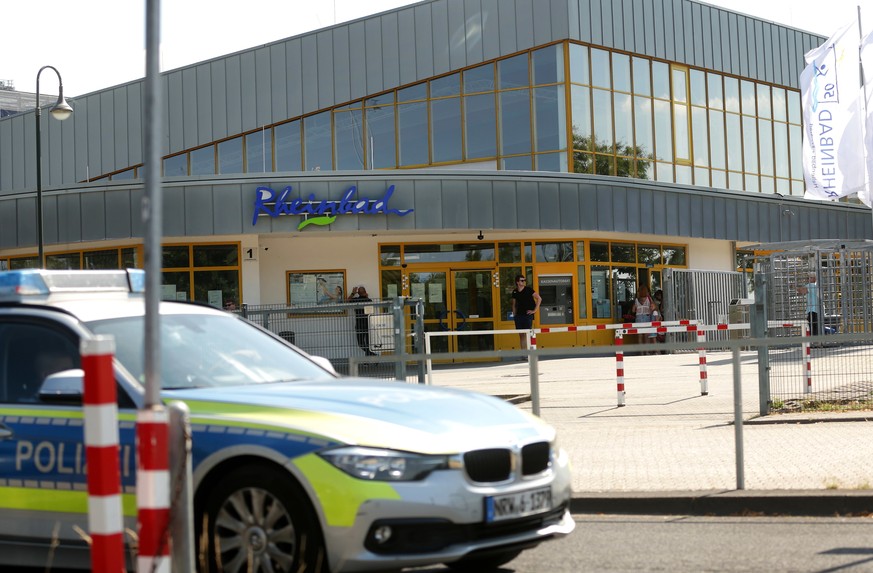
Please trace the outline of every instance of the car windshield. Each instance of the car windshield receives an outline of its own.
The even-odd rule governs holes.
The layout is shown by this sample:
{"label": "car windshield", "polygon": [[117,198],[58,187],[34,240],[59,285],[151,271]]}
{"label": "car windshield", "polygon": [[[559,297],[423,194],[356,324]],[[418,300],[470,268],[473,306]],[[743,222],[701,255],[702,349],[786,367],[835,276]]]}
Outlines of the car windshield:
{"label": "car windshield", "polygon": [[[285,344],[244,321],[229,315],[199,314],[162,314],[160,321],[161,385],[163,389],[179,389],[246,385],[305,379],[322,379],[332,377],[326,371]],[[144,316],[135,316],[102,320],[89,323],[89,327],[95,334],[115,336],[116,358],[143,384],[145,380],[144,339]]]}

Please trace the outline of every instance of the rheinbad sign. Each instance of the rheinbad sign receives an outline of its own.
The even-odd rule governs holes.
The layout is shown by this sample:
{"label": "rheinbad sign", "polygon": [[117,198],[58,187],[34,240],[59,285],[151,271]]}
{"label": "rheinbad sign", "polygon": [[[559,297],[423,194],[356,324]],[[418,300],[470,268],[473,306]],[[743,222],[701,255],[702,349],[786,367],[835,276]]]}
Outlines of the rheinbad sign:
{"label": "rheinbad sign", "polygon": [[253,225],[257,224],[259,216],[277,217],[287,215],[302,215],[305,219],[296,227],[300,230],[311,224],[322,226],[329,225],[335,221],[338,215],[365,215],[388,214],[403,216],[411,213],[413,209],[400,210],[389,207],[389,202],[394,192],[395,186],[391,184],[380,197],[360,197],[356,186],[352,186],[338,199],[333,200],[329,199],[318,200],[312,193],[306,198],[301,197],[291,198],[293,187],[289,185],[279,192],[267,186],[257,187],[253,217]]}

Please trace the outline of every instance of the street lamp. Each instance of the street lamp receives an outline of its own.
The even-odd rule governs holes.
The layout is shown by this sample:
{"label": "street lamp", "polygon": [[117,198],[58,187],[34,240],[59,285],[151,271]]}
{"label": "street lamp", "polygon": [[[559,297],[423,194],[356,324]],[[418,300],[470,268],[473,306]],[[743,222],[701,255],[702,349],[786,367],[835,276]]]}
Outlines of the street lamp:
{"label": "street lamp", "polygon": [[59,94],[57,102],[50,110],[51,115],[62,122],[73,114],[73,108],[64,100],[62,80],[59,71],[52,66],[43,66],[38,72],[36,80],[36,159],[37,209],[37,224],[39,268],[45,268],[43,221],[43,209],[41,163],[41,132],[40,128],[41,108],[39,84],[40,75],[45,68],[49,68],[57,74],[59,83]]}

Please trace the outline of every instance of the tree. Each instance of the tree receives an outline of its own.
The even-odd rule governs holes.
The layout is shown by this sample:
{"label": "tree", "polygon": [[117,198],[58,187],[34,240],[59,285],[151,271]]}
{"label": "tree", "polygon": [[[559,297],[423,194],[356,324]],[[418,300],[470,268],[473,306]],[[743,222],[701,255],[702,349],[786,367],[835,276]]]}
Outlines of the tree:
{"label": "tree", "polygon": [[620,177],[633,177],[646,180],[651,179],[651,173],[654,158],[653,154],[646,152],[644,148],[622,143],[613,146],[605,142],[595,140],[593,136],[584,136],[574,132],[573,138],[574,146],[574,172],[616,175]]}

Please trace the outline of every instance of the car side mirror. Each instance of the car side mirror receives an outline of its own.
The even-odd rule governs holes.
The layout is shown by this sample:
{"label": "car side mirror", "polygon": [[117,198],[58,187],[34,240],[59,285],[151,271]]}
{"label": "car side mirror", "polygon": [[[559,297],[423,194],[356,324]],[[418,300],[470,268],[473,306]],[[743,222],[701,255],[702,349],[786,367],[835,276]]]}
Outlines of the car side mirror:
{"label": "car side mirror", "polygon": [[84,372],[82,369],[70,369],[51,374],[45,378],[39,392],[39,397],[41,401],[53,403],[78,404],[82,404],[83,396]]}

